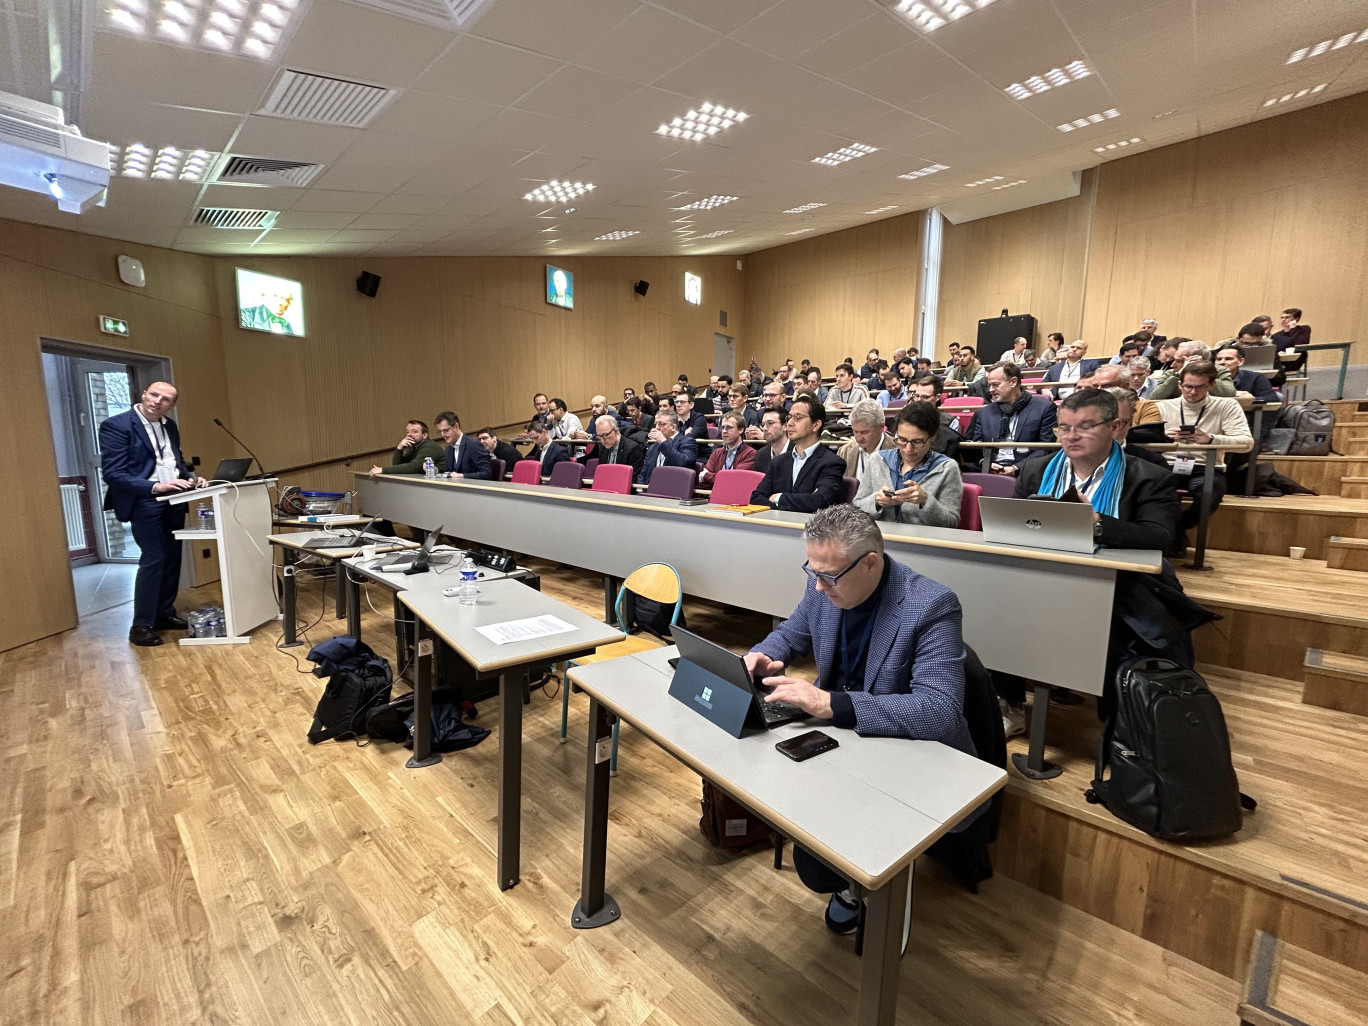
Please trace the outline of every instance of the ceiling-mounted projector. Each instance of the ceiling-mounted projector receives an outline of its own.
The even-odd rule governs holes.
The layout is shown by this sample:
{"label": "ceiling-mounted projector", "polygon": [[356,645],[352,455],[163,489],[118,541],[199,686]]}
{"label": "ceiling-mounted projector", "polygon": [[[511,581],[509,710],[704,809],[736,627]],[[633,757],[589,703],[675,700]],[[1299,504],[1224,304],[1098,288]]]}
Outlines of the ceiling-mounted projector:
{"label": "ceiling-mounted projector", "polygon": [[66,124],[60,107],[0,91],[0,183],[28,191],[51,194],[63,212],[82,213],[92,206],[103,206],[110,176],[107,144],[84,138],[76,126]]}

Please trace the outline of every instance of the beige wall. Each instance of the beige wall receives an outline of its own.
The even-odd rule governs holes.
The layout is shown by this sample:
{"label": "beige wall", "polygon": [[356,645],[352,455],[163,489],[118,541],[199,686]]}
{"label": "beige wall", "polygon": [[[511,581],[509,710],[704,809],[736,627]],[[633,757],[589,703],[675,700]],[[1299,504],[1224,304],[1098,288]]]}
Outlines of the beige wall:
{"label": "beige wall", "polygon": [[849,354],[859,364],[870,347],[878,347],[887,357],[895,348],[917,345],[918,280],[921,214],[909,214],[751,254],[745,260],[746,359],[755,354],[767,373],[786,358],[809,358],[829,375],[837,361]]}

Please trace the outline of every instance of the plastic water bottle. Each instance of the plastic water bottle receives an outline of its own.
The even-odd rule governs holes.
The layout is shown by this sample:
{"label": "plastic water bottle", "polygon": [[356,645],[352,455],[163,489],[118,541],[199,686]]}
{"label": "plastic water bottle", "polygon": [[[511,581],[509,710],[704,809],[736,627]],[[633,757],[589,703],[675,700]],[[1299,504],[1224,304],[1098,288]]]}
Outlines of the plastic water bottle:
{"label": "plastic water bottle", "polygon": [[433,458],[429,457],[424,460],[423,467],[425,479],[434,480],[436,476],[436,470]]}
{"label": "plastic water bottle", "polygon": [[477,565],[468,553],[463,560],[460,567],[460,582],[458,592],[458,600],[461,605],[468,606],[476,605],[477,598]]}
{"label": "plastic water bottle", "polygon": [[211,531],[215,530],[215,518],[212,506],[200,506],[197,513],[198,523],[198,529],[204,531]]}

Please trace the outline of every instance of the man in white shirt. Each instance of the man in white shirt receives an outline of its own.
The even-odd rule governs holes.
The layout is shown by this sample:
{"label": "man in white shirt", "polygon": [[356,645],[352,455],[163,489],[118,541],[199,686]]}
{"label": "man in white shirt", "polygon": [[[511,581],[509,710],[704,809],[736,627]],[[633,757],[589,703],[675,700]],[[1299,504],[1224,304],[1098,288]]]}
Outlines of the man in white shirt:
{"label": "man in white shirt", "polygon": [[1026,366],[1025,354],[1028,348],[1028,340],[1020,336],[1014,339],[1012,349],[1005,352],[1001,355],[1000,362],[1009,362],[1019,366]]}
{"label": "man in white shirt", "polygon": [[586,437],[582,423],[576,415],[568,411],[567,403],[562,398],[552,398],[544,419],[551,438],[555,440]]}

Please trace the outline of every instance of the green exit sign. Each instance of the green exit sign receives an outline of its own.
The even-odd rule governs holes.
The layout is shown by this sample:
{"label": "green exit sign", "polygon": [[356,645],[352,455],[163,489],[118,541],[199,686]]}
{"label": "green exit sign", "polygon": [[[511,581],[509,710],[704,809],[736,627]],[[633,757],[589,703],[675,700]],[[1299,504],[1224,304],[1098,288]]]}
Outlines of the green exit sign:
{"label": "green exit sign", "polygon": [[128,321],[112,317],[101,315],[99,318],[100,331],[104,333],[109,334],[127,337],[129,333]]}

